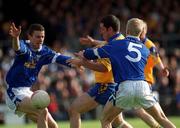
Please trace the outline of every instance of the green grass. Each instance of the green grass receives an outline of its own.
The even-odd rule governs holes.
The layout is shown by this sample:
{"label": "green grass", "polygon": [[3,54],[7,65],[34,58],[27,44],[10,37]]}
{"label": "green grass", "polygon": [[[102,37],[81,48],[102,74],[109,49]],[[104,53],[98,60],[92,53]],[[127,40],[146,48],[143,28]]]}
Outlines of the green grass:
{"label": "green grass", "polygon": [[[144,122],[137,118],[126,118],[126,122],[127,121],[135,128],[149,128]],[[100,128],[100,122],[98,120],[94,120],[92,121],[83,121],[82,124],[82,128]],[[36,128],[36,125],[34,124],[29,124],[25,125],[15,125],[17,126],[13,125],[0,125],[0,128],[13,128],[11,127],[18,128]],[[178,116],[176,117],[169,117],[170,120],[175,124],[177,128],[180,128],[180,115],[178,118]],[[62,128],[69,128],[69,122],[67,121],[65,122],[58,122],[59,127]]]}

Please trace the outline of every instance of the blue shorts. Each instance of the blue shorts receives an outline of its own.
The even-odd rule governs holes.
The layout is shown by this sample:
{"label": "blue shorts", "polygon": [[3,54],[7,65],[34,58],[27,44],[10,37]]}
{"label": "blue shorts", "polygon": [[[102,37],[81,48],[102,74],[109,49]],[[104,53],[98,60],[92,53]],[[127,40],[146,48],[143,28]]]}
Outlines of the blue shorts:
{"label": "blue shorts", "polygon": [[106,84],[97,83],[92,87],[91,87],[87,93],[93,98],[94,98],[95,101],[102,105],[105,105],[107,101],[108,101],[110,96],[115,94],[116,87],[117,85],[116,83],[112,83]]}

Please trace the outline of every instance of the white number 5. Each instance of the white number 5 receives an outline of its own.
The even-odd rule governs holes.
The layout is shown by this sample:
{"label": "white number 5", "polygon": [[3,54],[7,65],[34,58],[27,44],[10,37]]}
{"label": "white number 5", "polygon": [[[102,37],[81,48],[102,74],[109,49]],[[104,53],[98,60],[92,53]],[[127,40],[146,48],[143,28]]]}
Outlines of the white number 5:
{"label": "white number 5", "polygon": [[138,44],[137,44],[130,42],[128,48],[129,53],[130,52],[134,52],[138,55],[137,56],[136,58],[132,58],[131,56],[127,55],[125,56],[127,60],[128,59],[129,61],[136,62],[137,62],[141,60],[141,53],[136,47],[142,48],[142,45]]}

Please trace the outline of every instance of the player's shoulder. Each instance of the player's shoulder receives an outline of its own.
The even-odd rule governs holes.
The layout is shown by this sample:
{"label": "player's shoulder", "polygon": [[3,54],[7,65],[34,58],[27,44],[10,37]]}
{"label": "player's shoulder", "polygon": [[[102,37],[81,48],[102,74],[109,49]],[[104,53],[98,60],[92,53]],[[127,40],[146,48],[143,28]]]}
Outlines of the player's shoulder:
{"label": "player's shoulder", "polygon": [[113,47],[118,47],[119,49],[123,49],[125,46],[126,48],[129,42],[127,39],[123,39],[121,40],[116,40],[111,42],[111,45],[115,46]]}
{"label": "player's shoulder", "polygon": [[119,35],[116,40],[120,40],[125,39],[125,36],[123,34],[119,34]]}
{"label": "player's shoulder", "polygon": [[30,45],[30,41],[28,40],[19,40],[21,48],[22,47],[26,47],[28,49],[30,47],[29,43]]}
{"label": "player's shoulder", "polygon": [[128,41],[124,38],[125,39],[118,40],[114,40],[109,43],[111,44],[116,44],[120,42],[124,42]]}
{"label": "player's shoulder", "polygon": [[49,46],[45,45],[42,45],[42,49],[45,50],[49,50],[50,49]]}
{"label": "player's shoulder", "polygon": [[148,49],[152,47],[155,47],[155,44],[152,42],[154,41],[152,41],[148,38],[147,38],[144,43],[145,45]]}
{"label": "player's shoulder", "polygon": [[19,40],[20,43],[25,45],[29,45],[30,41],[31,40]]}
{"label": "player's shoulder", "polygon": [[50,47],[46,45],[42,45],[42,47],[41,52],[48,53],[55,53],[55,51],[50,48]]}

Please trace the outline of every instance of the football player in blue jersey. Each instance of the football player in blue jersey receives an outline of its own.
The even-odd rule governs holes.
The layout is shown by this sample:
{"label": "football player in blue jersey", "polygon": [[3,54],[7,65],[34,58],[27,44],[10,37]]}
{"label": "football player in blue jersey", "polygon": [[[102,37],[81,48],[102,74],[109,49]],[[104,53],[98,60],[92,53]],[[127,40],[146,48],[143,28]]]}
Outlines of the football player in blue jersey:
{"label": "football player in blue jersey", "polygon": [[87,59],[92,60],[102,58],[109,58],[111,62],[114,80],[119,86],[115,96],[113,94],[109,101],[107,102],[103,111],[101,122],[103,128],[112,128],[111,123],[116,116],[124,110],[129,109],[142,107],[151,115],[153,116],[155,120],[165,128],[175,128],[174,124],[161,114],[159,109],[156,105],[157,102],[154,99],[148,84],[145,80],[144,69],[149,55],[149,51],[144,44],[140,41],[140,36],[143,31],[144,27],[144,21],[137,18],[133,18],[128,21],[126,28],[126,33],[127,37],[123,40],[113,41],[108,43],[108,45],[103,46],[100,48],[91,49],[87,49],[78,53],[78,56],[84,57]]}
{"label": "football player in blue jersey", "polygon": [[18,29],[13,22],[10,26],[10,28],[9,33],[12,38],[12,46],[16,53],[14,61],[6,76],[7,88],[6,98],[6,102],[7,106],[17,114],[20,116],[22,114],[26,114],[27,117],[33,121],[37,122],[37,127],[40,128],[58,128],[57,124],[50,114],[47,108],[43,109],[38,109],[33,107],[31,103],[31,97],[33,93],[30,89],[32,85],[36,82],[38,75],[38,74],[41,69],[43,65],[45,65],[56,62],[63,65],[69,66],[66,62],[66,60],[70,59],[71,57],[61,55],[60,53],[57,53],[49,48],[43,44],[45,36],[45,31],[44,27],[40,24],[33,24],[29,27],[28,34],[28,39],[30,40],[20,40],[19,37],[21,33],[21,28],[19,25]]}
{"label": "football player in blue jersey", "polygon": [[[86,93],[85,93],[79,97],[74,100],[70,108],[70,123],[72,128],[76,128],[80,127],[81,122],[80,119],[80,113],[89,111],[91,109],[96,107],[98,103],[104,105],[105,105],[106,101],[102,104],[101,100],[107,101],[109,96],[107,92],[111,89],[112,85],[114,78],[113,79],[112,72],[111,63],[110,63],[108,58],[100,59],[99,58],[96,62],[84,60],[83,58],[77,59],[78,58],[74,59],[67,60],[72,64],[75,65],[81,65],[94,71],[96,84]],[[109,15],[104,17],[103,18],[100,22],[99,29],[99,31],[102,36],[104,40],[104,41],[100,40],[96,40],[89,36],[80,38],[80,43],[86,45],[91,45],[97,47],[101,47],[109,42],[113,40],[120,40],[125,38],[122,34],[119,34],[119,29],[117,29],[117,23],[120,27],[120,22],[118,23],[118,22],[117,18],[113,18],[116,16],[112,15]],[[148,114],[144,109],[134,109],[136,115],[139,117],[151,127],[154,128],[159,128],[159,124],[155,121],[153,117]],[[126,128],[126,127],[130,128],[131,127],[123,118],[122,114],[119,115],[113,122],[112,124],[114,128],[119,127]],[[98,92],[102,87],[103,93],[98,94]],[[107,87],[103,87],[105,83]],[[106,98],[102,96],[105,94]],[[111,90],[111,93],[113,93],[113,90]],[[93,98],[96,97],[98,98]]]}
{"label": "football player in blue jersey", "polygon": [[[115,91],[116,85],[118,84],[114,83],[114,77],[113,79],[111,64],[108,58],[103,58],[105,59],[99,59],[95,62],[91,61],[83,61],[83,59],[70,59],[67,61],[72,63],[70,64],[73,64],[81,66],[81,65],[90,69],[93,70],[95,77],[95,85],[91,87],[88,91],[89,92],[85,92],[74,100],[70,107],[69,111],[70,121],[70,127],[73,128],[80,128],[81,126],[81,121],[80,114],[84,113],[91,110],[95,108],[99,105],[105,105],[109,98]],[[120,30],[120,22],[118,18],[116,16],[112,15],[108,15],[104,17],[103,17],[100,22],[99,27],[100,34],[102,35],[104,40],[106,40],[106,41],[102,41],[99,43],[100,41],[97,40],[98,47],[105,45],[108,41],[125,39],[124,38],[124,36],[119,32]],[[112,124],[114,127],[131,128],[133,127],[129,124],[129,123],[124,120],[122,114],[119,114]]]}

